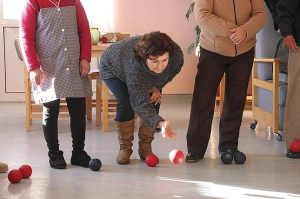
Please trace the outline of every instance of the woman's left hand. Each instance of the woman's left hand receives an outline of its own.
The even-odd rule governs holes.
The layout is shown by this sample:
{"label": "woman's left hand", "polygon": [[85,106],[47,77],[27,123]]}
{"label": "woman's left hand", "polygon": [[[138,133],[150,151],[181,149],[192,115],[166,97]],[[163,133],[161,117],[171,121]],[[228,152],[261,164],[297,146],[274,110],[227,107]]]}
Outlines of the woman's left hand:
{"label": "woman's left hand", "polygon": [[88,61],[84,59],[83,58],[80,62],[79,72],[81,77],[83,77],[87,75],[90,71],[90,65],[89,61]]}
{"label": "woman's left hand", "polygon": [[246,31],[244,31],[246,30],[240,27],[236,27],[238,28],[234,28],[229,31],[233,33],[232,34],[230,37],[231,40],[234,44],[238,45],[242,44],[242,43],[245,39],[247,35]]}
{"label": "woman's left hand", "polygon": [[160,91],[155,87],[153,87],[149,90],[148,91],[149,93],[153,93],[152,94],[150,98],[150,102],[152,103],[155,102],[155,106],[156,105],[161,102],[162,98]]}

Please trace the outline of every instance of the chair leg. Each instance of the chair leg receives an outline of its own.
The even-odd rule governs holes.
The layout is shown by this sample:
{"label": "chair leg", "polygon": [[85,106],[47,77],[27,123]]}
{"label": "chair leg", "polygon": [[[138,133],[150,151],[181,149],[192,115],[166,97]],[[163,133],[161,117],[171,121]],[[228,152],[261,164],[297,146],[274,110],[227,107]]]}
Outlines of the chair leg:
{"label": "chair leg", "polygon": [[103,114],[103,131],[106,132],[108,131],[108,89],[106,85],[103,80],[102,84],[103,98],[103,108],[102,106]]}
{"label": "chair leg", "polygon": [[102,97],[101,92],[101,85],[97,80],[96,87],[96,126],[100,126],[101,124],[101,105],[102,99],[101,95]]}
{"label": "chair leg", "polygon": [[32,114],[31,109],[31,89],[29,80],[27,80],[29,79],[25,80],[25,100],[26,116],[26,132],[30,132],[30,126],[32,122],[31,115]]}
{"label": "chair leg", "polygon": [[92,97],[86,97],[86,112],[87,120],[91,120],[92,118]]}
{"label": "chair leg", "polygon": [[[87,120],[91,120],[92,118],[92,97],[86,97],[86,112]],[[90,74],[88,74],[88,78],[89,78],[90,85],[92,85],[92,80]]]}
{"label": "chair leg", "polygon": [[31,123],[30,122],[30,117],[28,121],[28,116],[26,116],[26,132],[30,132],[30,127]]}

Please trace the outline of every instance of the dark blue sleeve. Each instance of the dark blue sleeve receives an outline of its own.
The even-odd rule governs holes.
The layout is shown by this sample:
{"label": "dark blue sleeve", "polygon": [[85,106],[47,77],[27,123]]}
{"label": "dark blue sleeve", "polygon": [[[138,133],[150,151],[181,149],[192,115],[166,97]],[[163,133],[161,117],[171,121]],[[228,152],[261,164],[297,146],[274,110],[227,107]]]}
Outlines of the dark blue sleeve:
{"label": "dark blue sleeve", "polygon": [[293,34],[293,27],[296,14],[298,12],[298,8],[300,0],[280,0],[280,2],[278,3],[276,8],[277,12],[277,20],[281,35],[284,37]]}
{"label": "dark blue sleeve", "polygon": [[[138,114],[142,121],[146,123],[152,130],[156,132],[160,132],[161,130],[156,127],[159,121],[165,121],[162,117],[158,115],[153,105],[150,101],[150,96],[148,92],[150,88],[147,84],[147,79],[149,78],[145,73],[139,72],[138,68],[141,66],[135,66],[137,67],[132,66],[130,71],[129,69],[125,71],[126,77],[126,82],[128,89],[129,96],[132,107],[134,111]],[[132,69],[135,68],[137,69]]]}

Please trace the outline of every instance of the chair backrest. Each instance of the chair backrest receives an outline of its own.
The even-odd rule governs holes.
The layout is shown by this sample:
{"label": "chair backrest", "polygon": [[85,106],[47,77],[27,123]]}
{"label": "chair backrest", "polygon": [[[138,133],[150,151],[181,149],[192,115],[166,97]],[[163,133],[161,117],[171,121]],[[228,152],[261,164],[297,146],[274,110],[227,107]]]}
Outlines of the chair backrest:
{"label": "chair backrest", "polygon": [[[273,19],[272,21],[272,16],[269,10],[267,8],[267,22],[263,29],[257,34],[256,39],[257,37],[256,50],[256,58],[273,58],[276,53],[276,49],[279,41],[282,37],[279,33],[274,30]],[[267,63],[258,63],[257,73],[257,77],[262,80],[270,80],[273,78],[272,65],[273,64]]]}
{"label": "chair backrest", "polygon": [[284,45],[283,38],[279,40],[278,44],[276,49],[275,58],[279,58],[280,59],[279,70],[282,73],[287,73],[288,71],[288,63],[289,53],[289,49]]}
{"label": "chair backrest", "polygon": [[21,54],[17,39],[15,39],[14,42],[14,44],[18,58],[22,61],[23,61],[22,54]]}

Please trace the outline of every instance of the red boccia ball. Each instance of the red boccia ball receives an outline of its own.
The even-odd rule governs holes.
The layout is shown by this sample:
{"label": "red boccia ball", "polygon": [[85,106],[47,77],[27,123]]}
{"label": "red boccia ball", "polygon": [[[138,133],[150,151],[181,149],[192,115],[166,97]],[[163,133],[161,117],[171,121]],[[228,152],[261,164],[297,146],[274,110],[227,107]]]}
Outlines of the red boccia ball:
{"label": "red boccia ball", "polygon": [[172,150],[169,155],[169,157],[170,161],[174,164],[179,164],[183,163],[184,159],[184,155],[183,152],[177,149],[173,150]]}
{"label": "red boccia ball", "polygon": [[23,165],[18,169],[22,172],[23,178],[29,178],[31,176],[32,172],[32,168],[28,165]]}
{"label": "red boccia ball", "polygon": [[108,39],[106,37],[102,37],[101,39],[102,43],[107,43],[108,41]]}
{"label": "red boccia ball", "polygon": [[157,156],[153,154],[151,154],[147,156],[145,161],[148,166],[151,167],[155,167],[157,165],[159,161]]}
{"label": "red boccia ball", "polygon": [[300,141],[296,140],[292,142],[290,146],[290,148],[292,151],[297,153],[300,152]]}
{"label": "red boccia ball", "polygon": [[22,172],[20,170],[14,169],[15,170],[11,170],[8,175],[8,178],[11,183],[19,183],[21,180],[23,176],[22,177]]}

